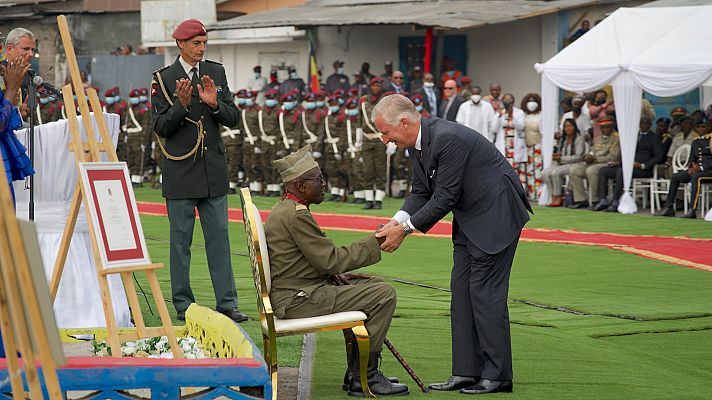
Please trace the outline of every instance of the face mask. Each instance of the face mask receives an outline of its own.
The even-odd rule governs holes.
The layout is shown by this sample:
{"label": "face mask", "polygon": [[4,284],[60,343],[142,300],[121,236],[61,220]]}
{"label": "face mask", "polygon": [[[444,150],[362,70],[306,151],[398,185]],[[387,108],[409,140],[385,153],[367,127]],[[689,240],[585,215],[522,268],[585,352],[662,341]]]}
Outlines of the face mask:
{"label": "face mask", "polygon": [[257,73],[254,73],[255,78],[260,78],[261,74],[262,73],[255,72]]}
{"label": "face mask", "polygon": [[139,98],[133,97],[132,97],[128,100],[130,100],[130,104],[135,105],[140,103]]}
{"label": "face mask", "polygon": [[245,104],[246,106],[250,106],[254,105],[254,100],[252,98],[249,98],[245,99]]}
{"label": "face mask", "polygon": [[340,67],[336,69],[337,74],[343,74],[344,70],[342,67]]}
{"label": "face mask", "polygon": [[503,104],[504,108],[509,108],[511,105],[511,103],[509,102],[503,101]]}
{"label": "face mask", "polygon": [[325,103],[324,101],[317,101],[315,106],[319,108],[324,107]]}
{"label": "face mask", "polygon": [[49,99],[47,98],[40,98],[41,105],[42,104],[47,104],[49,101]]}
{"label": "face mask", "polygon": [[527,102],[526,107],[527,105],[527,109],[531,112],[534,112],[538,107],[538,103],[533,101],[529,101],[531,102]]}
{"label": "face mask", "polygon": [[346,111],[347,115],[352,116],[357,116],[359,111],[355,108],[353,109],[347,109]]}
{"label": "face mask", "polygon": [[118,103],[118,101],[119,103],[121,99],[120,96],[118,96],[118,95],[114,97],[114,101]]}
{"label": "face mask", "polygon": [[329,106],[329,110],[331,113],[335,113],[338,112],[340,107],[336,105],[332,106]]}
{"label": "face mask", "polygon": [[238,98],[237,100],[237,104],[240,105],[245,105],[246,101],[246,99],[244,98]]}
{"label": "face mask", "polygon": [[289,75],[291,79],[297,79],[297,77],[298,77],[296,72],[291,72]]}
{"label": "face mask", "polygon": [[110,105],[114,103],[115,102],[113,97],[110,97],[106,98],[106,101],[107,105]]}
{"label": "face mask", "polygon": [[434,83],[432,82],[425,82],[424,81],[423,86],[430,88],[434,87]]}
{"label": "face mask", "polygon": [[314,102],[306,102],[305,104],[305,108],[309,110],[315,109],[316,107],[316,103]]}
{"label": "face mask", "polygon": [[423,106],[421,105],[419,105],[415,107],[418,112],[422,112],[423,108]]}
{"label": "face mask", "polygon": [[278,101],[274,99],[268,99],[266,100],[265,101],[265,106],[269,107],[273,107],[277,105],[278,103]]}
{"label": "face mask", "polygon": [[141,102],[146,102],[147,100],[147,96],[141,96],[139,97],[140,101]]}
{"label": "face mask", "polygon": [[345,101],[341,98],[338,98],[338,101],[339,105],[343,105]]}
{"label": "face mask", "polygon": [[57,99],[53,97],[51,97],[47,99],[51,102],[55,102]]}
{"label": "face mask", "polygon": [[74,99],[76,102],[77,97],[75,94],[73,97],[73,101]]}
{"label": "face mask", "polygon": [[478,95],[473,95],[472,94],[471,99],[474,104],[478,104],[481,101],[482,97],[481,95],[477,94]]}
{"label": "face mask", "polygon": [[290,102],[287,102],[283,103],[283,105],[284,109],[288,111],[294,109],[295,105],[296,107],[296,102],[292,102],[294,101]]}

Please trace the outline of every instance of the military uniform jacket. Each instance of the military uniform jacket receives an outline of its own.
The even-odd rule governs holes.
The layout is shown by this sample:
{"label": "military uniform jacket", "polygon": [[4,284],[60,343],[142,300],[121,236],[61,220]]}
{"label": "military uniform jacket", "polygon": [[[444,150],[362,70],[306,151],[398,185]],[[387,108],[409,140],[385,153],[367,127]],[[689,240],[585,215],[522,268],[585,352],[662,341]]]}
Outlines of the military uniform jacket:
{"label": "military uniform jacket", "polygon": [[286,142],[289,147],[288,152],[295,151],[301,147],[302,139],[302,125],[301,116],[299,110],[297,108],[287,111],[282,109],[279,116],[280,120],[279,123],[280,135],[278,142],[282,148],[285,148],[285,136],[286,138]]}
{"label": "military uniform jacket", "polygon": [[381,141],[381,135],[375,127],[375,124],[370,119],[372,110],[381,98],[380,96],[364,95],[361,99],[359,106],[359,126],[362,128],[364,135],[363,141]]}
{"label": "military uniform jacket", "polygon": [[596,157],[594,163],[606,163],[610,161],[617,161],[620,157],[620,146],[618,132],[612,132],[611,135],[601,135],[592,148],[590,154]]}
{"label": "military uniform jacket", "polygon": [[[329,132],[331,139],[335,143],[337,151],[334,153],[334,146],[329,141],[329,137],[325,134],[325,152],[332,154],[344,154],[348,149],[349,145],[347,133],[346,117],[342,109],[341,111],[328,115],[328,118],[325,117],[325,123],[328,121]],[[357,124],[352,123],[352,137],[353,144],[355,147],[355,137]]]}
{"label": "military uniform jacket", "polygon": [[[336,297],[313,299],[312,294],[316,289],[329,284],[327,280],[330,275],[342,273],[377,263],[381,258],[379,245],[373,234],[363,239],[354,242],[349,245],[337,247],[325,234],[317,224],[307,207],[288,199],[283,199],[273,207],[265,223],[265,231],[271,270],[271,299],[276,317],[283,317],[285,307],[293,297],[300,295],[305,296],[329,309],[333,306]],[[323,297],[336,296],[328,291],[321,291]]]}
{"label": "military uniform jacket", "polygon": [[201,61],[198,68],[201,77],[206,75],[212,78],[217,88],[217,99],[218,109],[214,111],[200,100],[196,87],[193,91],[188,110],[182,106],[175,92],[176,80],[189,78],[177,58],[173,64],[154,72],[152,86],[152,103],[154,111],[153,131],[165,140],[162,170],[163,174],[162,195],[168,199],[201,198],[225,195],[228,191],[228,173],[225,152],[225,146],[221,138],[219,125],[234,127],[239,124],[239,112],[233,100],[222,65],[211,61]]}
{"label": "military uniform jacket", "polygon": [[[259,108],[256,106],[250,106],[240,110],[241,118],[240,129],[244,136],[243,139],[243,145],[255,146],[260,144],[260,131],[258,118]],[[248,132],[252,137],[254,143],[250,143]]]}
{"label": "military uniform jacket", "polygon": [[[276,107],[263,107],[261,110],[261,126],[264,131],[264,135],[262,135],[262,131],[258,130],[263,141],[270,143],[271,146],[277,146],[277,148],[284,148],[282,141],[279,125],[279,109]],[[258,125],[259,123],[259,117],[258,119]]]}
{"label": "military uniform jacket", "polygon": [[693,143],[692,142],[689,160],[690,164],[694,163],[699,165],[702,171],[706,171],[707,172],[712,171],[712,152],[711,148],[712,144],[712,133],[696,139]]}
{"label": "military uniform jacket", "polygon": [[324,131],[324,127],[326,112],[320,109],[314,110],[302,110],[300,117],[300,121],[302,125],[302,143],[305,144],[310,143],[315,151],[321,151],[321,144],[323,143],[325,134]]}

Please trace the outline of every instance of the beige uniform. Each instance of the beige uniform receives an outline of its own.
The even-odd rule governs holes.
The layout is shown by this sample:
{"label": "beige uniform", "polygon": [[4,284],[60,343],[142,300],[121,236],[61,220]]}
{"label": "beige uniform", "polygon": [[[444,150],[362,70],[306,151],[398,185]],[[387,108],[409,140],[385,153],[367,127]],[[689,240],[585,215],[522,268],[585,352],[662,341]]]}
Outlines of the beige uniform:
{"label": "beige uniform", "polygon": [[608,136],[601,135],[591,149],[589,153],[595,157],[593,163],[582,162],[578,163],[570,169],[569,175],[573,190],[574,202],[582,202],[586,200],[586,194],[583,182],[584,177],[588,181],[589,187],[592,192],[592,202],[595,203],[599,201],[597,193],[598,183],[598,171],[610,161],[614,161],[620,159],[620,145],[617,131]]}
{"label": "beige uniform", "polygon": [[303,318],[345,311],[363,311],[367,316],[366,327],[371,337],[371,351],[379,351],[389,327],[396,305],[395,289],[380,278],[374,277],[352,281],[352,286],[332,286],[328,280],[329,276],[374,264],[382,259],[377,239],[372,235],[345,246],[337,246],[325,235],[312,216],[308,208],[289,199],[283,199],[274,206],[265,224],[265,232],[270,260],[272,285],[270,296],[275,316],[279,318]]}

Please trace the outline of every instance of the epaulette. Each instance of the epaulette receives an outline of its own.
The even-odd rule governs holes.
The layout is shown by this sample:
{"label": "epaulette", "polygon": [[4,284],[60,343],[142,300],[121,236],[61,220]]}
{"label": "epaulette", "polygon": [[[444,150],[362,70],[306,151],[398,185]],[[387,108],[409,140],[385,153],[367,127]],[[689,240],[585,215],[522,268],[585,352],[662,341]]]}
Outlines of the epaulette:
{"label": "epaulette", "polygon": [[156,74],[170,67],[170,65],[167,65],[163,67],[154,71],[152,74]]}
{"label": "epaulette", "polygon": [[222,63],[210,60],[206,60],[208,59],[204,60],[206,62],[215,64],[219,65],[223,65]]}
{"label": "epaulette", "polygon": [[306,205],[300,204],[297,203],[295,207],[296,211],[303,210],[308,210],[308,207]]}

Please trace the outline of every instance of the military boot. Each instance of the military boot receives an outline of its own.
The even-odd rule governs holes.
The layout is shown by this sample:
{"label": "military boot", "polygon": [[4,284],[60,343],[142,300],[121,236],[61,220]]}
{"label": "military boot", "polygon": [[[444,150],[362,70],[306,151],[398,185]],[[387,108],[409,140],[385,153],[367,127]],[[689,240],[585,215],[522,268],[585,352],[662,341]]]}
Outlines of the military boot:
{"label": "military boot", "polygon": [[[367,374],[370,391],[377,397],[382,396],[397,396],[409,394],[407,385],[398,383],[393,383],[378,370],[381,352],[370,352],[369,358]],[[359,376],[358,370],[352,370],[353,378],[349,387],[348,395],[356,397],[365,397],[359,380],[355,378]]]}
{"label": "military boot", "polygon": [[[354,338],[347,347],[347,368],[343,380],[342,388],[344,391],[348,391],[355,377],[354,387],[361,391],[361,387],[359,371],[359,355],[358,346]],[[386,378],[393,383],[399,383],[399,378],[394,376]],[[356,375],[353,375],[355,371]]]}

